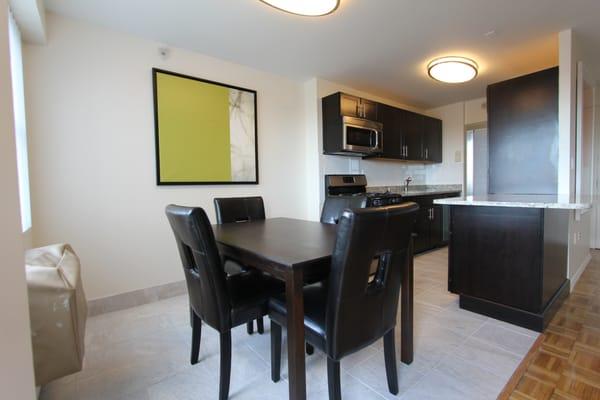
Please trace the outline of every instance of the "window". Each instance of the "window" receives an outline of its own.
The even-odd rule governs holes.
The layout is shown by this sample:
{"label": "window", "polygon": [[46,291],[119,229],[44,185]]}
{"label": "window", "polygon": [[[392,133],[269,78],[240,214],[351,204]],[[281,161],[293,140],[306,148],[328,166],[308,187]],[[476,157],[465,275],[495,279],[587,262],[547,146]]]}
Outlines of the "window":
{"label": "window", "polygon": [[26,125],[24,88],[22,54],[22,45],[20,32],[15,20],[11,13],[9,13],[9,35],[10,55],[14,116],[16,143],[17,163],[22,229],[24,233],[32,227],[29,179]]}

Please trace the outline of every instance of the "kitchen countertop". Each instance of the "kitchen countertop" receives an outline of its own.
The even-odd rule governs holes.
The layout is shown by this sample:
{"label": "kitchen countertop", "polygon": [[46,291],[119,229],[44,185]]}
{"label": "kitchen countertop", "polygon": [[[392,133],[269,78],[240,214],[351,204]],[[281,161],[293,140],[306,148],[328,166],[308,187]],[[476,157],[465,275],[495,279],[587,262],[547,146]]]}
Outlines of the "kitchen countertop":
{"label": "kitchen countertop", "polygon": [[586,210],[592,207],[591,202],[586,202],[576,203],[570,202],[568,196],[556,195],[490,195],[486,195],[466,196],[433,200],[435,204],[446,205],[475,206],[511,207],[526,208],[540,208],[559,209]]}
{"label": "kitchen countertop", "polygon": [[416,196],[456,193],[462,191],[462,185],[410,185],[408,191],[404,191],[404,186],[378,186],[368,187],[366,191],[378,193],[388,192],[402,195],[407,197]]}

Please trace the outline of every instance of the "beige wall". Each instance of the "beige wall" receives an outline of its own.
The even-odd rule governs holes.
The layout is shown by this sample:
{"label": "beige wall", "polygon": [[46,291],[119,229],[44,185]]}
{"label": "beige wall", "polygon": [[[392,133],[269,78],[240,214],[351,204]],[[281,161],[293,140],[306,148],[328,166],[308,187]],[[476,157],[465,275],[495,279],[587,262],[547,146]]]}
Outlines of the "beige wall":
{"label": "beige wall", "polygon": [[[304,97],[302,84],[270,74],[179,49],[173,49],[167,61],[158,57],[160,44],[49,14],[47,18],[48,42],[46,46],[25,46],[25,73],[27,94],[34,231],[34,244],[41,245],[57,242],[70,242],[81,257],[84,283],[88,298],[93,299],[181,280],[183,276],[173,237],[164,214],[165,205],[174,203],[204,207],[214,221],[213,198],[218,196],[263,195],[268,216],[308,217],[306,182],[306,147],[304,121]],[[155,181],[154,135],[151,67],[156,67],[258,90],[259,185],[240,185],[157,187]]]}
{"label": "beige wall", "polygon": [[1,258],[0,267],[2,274],[0,281],[0,319],[1,323],[0,334],[0,387],[2,391],[1,398],[25,400],[35,398],[32,355],[30,335],[29,312],[24,270],[23,239],[21,232],[20,213],[18,199],[18,191],[11,89],[7,23],[7,0],[0,0],[0,83],[0,156],[0,184],[2,191],[0,198],[0,249]]}

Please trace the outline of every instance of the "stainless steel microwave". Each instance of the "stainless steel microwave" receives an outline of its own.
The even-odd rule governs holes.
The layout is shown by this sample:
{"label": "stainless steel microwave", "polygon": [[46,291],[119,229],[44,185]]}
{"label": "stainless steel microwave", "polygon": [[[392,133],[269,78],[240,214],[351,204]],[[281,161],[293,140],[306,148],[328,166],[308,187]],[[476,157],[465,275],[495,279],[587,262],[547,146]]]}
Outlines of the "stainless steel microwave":
{"label": "stainless steel microwave", "polygon": [[365,155],[374,154],[382,152],[383,146],[383,124],[373,121],[353,117],[343,116],[343,148],[344,152],[356,153]]}

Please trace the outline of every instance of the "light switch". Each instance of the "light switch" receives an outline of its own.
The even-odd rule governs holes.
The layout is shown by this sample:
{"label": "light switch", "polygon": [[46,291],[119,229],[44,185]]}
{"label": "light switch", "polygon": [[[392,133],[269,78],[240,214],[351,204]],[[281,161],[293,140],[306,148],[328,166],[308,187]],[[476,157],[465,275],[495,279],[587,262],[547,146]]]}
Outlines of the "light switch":
{"label": "light switch", "polygon": [[460,150],[456,150],[455,153],[455,162],[462,162],[462,154]]}

